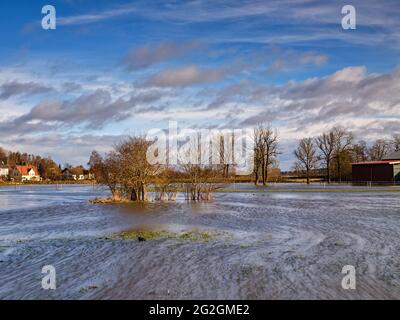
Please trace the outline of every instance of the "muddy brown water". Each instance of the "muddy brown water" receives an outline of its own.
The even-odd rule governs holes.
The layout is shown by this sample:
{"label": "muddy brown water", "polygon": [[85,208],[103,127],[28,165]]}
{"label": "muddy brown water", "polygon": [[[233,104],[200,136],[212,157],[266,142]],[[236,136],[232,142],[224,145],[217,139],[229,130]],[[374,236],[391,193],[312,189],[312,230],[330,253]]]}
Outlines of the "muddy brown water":
{"label": "muddy brown water", "polygon": [[[400,193],[391,192],[377,193],[348,192],[310,193],[289,192],[294,189],[307,187],[287,185],[272,193],[218,193],[212,202],[194,204],[185,202],[181,196],[176,203],[152,203],[145,205],[92,205],[87,200],[106,195],[107,191],[89,186],[63,186],[61,190],[56,190],[55,186],[37,186],[14,188],[0,188],[0,299],[369,299],[400,299]],[[175,232],[197,230],[215,235],[208,241],[198,241],[169,238],[142,242],[131,240],[109,239],[109,235],[133,228],[155,228]],[[45,264],[56,267],[57,290],[47,292],[41,288],[42,268]],[[344,265],[354,265],[357,273],[356,290],[344,290],[341,286],[342,276],[341,272]],[[235,188],[249,189],[253,187],[240,185]]]}

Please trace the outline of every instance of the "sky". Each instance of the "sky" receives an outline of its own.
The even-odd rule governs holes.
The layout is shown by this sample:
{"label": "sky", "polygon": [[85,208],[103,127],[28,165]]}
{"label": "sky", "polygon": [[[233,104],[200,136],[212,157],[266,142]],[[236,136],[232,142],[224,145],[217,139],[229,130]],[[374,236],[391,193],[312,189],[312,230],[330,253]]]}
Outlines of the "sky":
{"label": "sky", "polygon": [[[317,135],[337,125],[350,129],[357,139],[369,142],[378,138],[387,138],[400,131],[400,0],[317,1],[312,0],[250,1],[195,0],[191,1],[147,0],[132,1],[46,0],[3,0],[0,4],[0,146],[5,149],[49,156],[59,163],[86,164],[92,150],[107,153],[117,141],[128,134],[144,134],[152,128],[168,128],[168,121],[178,121],[179,128],[250,128],[264,121],[276,129],[280,138],[280,168],[289,170],[294,164],[293,150],[299,139]],[[57,29],[45,31],[41,26],[43,5],[53,5],[56,9]],[[356,30],[342,28],[342,7],[348,4],[355,6],[357,22]]]}

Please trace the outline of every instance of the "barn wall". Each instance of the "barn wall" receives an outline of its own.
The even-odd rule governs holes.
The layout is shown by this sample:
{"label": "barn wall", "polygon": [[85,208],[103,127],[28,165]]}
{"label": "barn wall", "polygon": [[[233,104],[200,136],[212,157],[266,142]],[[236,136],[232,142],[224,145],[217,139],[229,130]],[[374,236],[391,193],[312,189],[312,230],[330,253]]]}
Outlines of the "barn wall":
{"label": "barn wall", "polygon": [[394,177],[395,181],[400,182],[400,164],[396,164],[395,166],[394,164]]}
{"label": "barn wall", "polygon": [[393,182],[394,176],[393,165],[388,164],[384,164],[372,165],[364,164],[366,165],[353,165],[353,172],[352,174],[354,182],[370,182],[368,181],[377,182]]}

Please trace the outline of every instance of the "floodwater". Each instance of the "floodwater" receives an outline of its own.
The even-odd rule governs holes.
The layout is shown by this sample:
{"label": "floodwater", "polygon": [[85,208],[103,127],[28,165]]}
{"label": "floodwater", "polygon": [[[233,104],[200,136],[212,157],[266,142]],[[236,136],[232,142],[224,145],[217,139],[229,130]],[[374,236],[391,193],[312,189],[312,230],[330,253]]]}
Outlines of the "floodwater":
{"label": "floodwater", "polygon": [[[277,185],[272,193],[217,193],[213,202],[187,203],[180,197],[176,203],[151,203],[144,205],[121,205],[89,204],[90,199],[107,196],[107,192],[92,186],[33,186],[0,188],[0,299],[370,299],[400,299],[400,192],[358,192],[356,187],[353,192],[291,192],[306,186]],[[171,231],[198,230],[215,234],[208,241],[186,240],[170,238],[149,240],[145,242],[109,237],[124,230],[154,228]],[[42,290],[42,266],[53,265],[56,269],[57,290]],[[344,276],[341,272],[344,265],[353,265],[356,270],[356,290],[344,290],[341,285]],[[234,188],[252,189],[254,187],[238,185]]]}

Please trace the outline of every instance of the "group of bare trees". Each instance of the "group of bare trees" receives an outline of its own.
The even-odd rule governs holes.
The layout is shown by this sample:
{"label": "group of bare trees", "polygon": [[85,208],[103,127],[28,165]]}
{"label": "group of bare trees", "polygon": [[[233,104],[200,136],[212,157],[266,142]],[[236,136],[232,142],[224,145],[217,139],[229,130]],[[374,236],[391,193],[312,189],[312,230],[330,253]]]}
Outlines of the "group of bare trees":
{"label": "group of bare trees", "polygon": [[254,130],[254,137],[253,135],[254,143],[254,179],[255,185],[259,184],[261,178],[261,183],[265,186],[268,180],[268,172],[271,167],[272,166],[277,163],[277,157],[279,153],[278,146],[278,136],[277,131],[272,129],[270,125],[260,124]]}
{"label": "group of bare trees", "polygon": [[314,138],[305,138],[300,141],[294,153],[297,160],[295,167],[298,170],[304,172],[308,183],[310,183],[310,179],[312,172],[319,168],[325,168],[326,181],[330,183],[333,177],[336,181],[341,182],[343,178],[348,179],[351,174],[351,163],[355,162],[381,160],[390,153],[396,151],[400,151],[400,135],[394,135],[392,140],[377,139],[369,148],[365,141],[360,141],[354,144],[354,137],[352,133],[340,127],[336,127]]}
{"label": "group of bare trees", "polygon": [[366,161],[370,160],[373,161],[377,161],[381,160],[392,152],[396,152],[400,151],[400,136],[399,134],[393,135],[392,139],[377,139],[369,148],[365,141],[360,141],[354,145],[355,159],[357,161]]}
{"label": "group of bare trees", "polygon": [[125,140],[117,144],[112,152],[108,153],[104,159],[95,150],[91,156],[89,162],[91,169],[94,173],[98,182],[102,183],[108,186],[114,200],[147,201],[148,197],[147,188],[152,179],[158,175],[161,171],[161,166],[149,164],[146,158],[147,149],[150,144],[144,137],[130,137]]}
{"label": "group of bare trees", "polygon": [[217,176],[217,172],[212,166],[208,166],[196,164],[186,164],[182,166],[183,170],[182,173],[183,181],[182,185],[184,189],[185,195],[186,200],[194,201],[211,200],[214,191],[220,187],[218,183],[215,183],[215,177]]}
{"label": "group of bare trees", "polygon": [[[232,132],[226,132],[213,136],[204,146],[202,138],[198,135],[183,147],[181,149],[179,155],[179,164],[175,165],[165,164],[149,164],[147,157],[148,148],[153,143],[144,137],[137,136],[128,138],[116,145],[113,150],[104,157],[94,150],[89,161],[90,170],[94,173],[98,182],[109,187],[113,200],[148,201],[148,190],[150,185],[154,193],[154,200],[175,200],[178,190],[182,190],[187,200],[194,201],[210,200],[217,189],[221,187],[221,181],[227,181],[236,174],[235,155],[235,138]],[[268,173],[272,166],[277,163],[278,147],[278,134],[268,125],[259,125],[254,131],[254,142],[252,146],[254,153],[254,169],[255,183],[267,184]]]}
{"label": "group of bare trees", "polygon": [[[113,151],[109,152],[104,158],[97,152],[93,151],[89,161],[89,165],[91,170],[95,175],[98,182],[108,186],[114,201],[128,200],[129,201],[149,201],[148,190],[150,185],[154,191],[154,200],[167,201],[175,200],[178,190],[183,189],[187,200],[195,201],[210,200],[212,196],[212,192],[220,186],[213,181],[217,176],[221,174],[221,167],[208,164],[203,164],[199,161],[192,161],[188,158],[180,164],[179,168],[171,166],[167,164],[149,164],[147,157],[147,151],[152,142],[145,139],[145,137],[138,136],[134,137],[130,137],[119,143],[115,146]],[[187,156],[191,157],[190,153],[199,146],[189,146]]]}
{"label": "group of bare trees", "polygon": [[[183,190],[187,200],[194,201],[210,200],[215,190],[221,187],[220,180],[235,174],[234,138],[226,135],[219,135],[210,142],[215,148],[211,147],[209,152],[201,153],[201,148],[206,148],[202,145],[200,136],[193,140],[180,153],[181,158],[178,165],[160,164],[152,164],[148,162],[147,155],[149,147],[152,143],[141,136],[130,137],[119,143],[103,158],[96,150],[91,155],[89,163],[91,172],[95,175],[98,182],[108,186],[111,192],[113,200],[145,201],[149,199],[148,192],[150,185],[154,191],[155,200],[175,200],[178,190]],[[297,160],[296,168],[305,173],[308,184],[313,173],[316,169],[325,170],[326,180],[329,184],[333,178],[339,182],[348,177],[352,162],[368,160],[380,160],[390,152],[400,150],[400,136],[396,135],[391,141],[377,140],[369,149],[364,141],[354,143],[354,138],[352,133],[340,127],[336,127],[331,130],[313,138],[305,138],[300,141],[294,153]],[[269,169],[277,164],[278,148],[278,133],[268,125],[258,125],[253,132],[254,141],[252,154],[254,166],[253,173],[255,184],[267,185]],[[221,161],[216,163],[208,160],[215,156]]]}
{"label": "group of bare trees", "polygon": [[392,140],[393,145],[393,149],[395,152],[399,152],[400,150],[400,134],[395,134],[393,137],[393,142]]}

